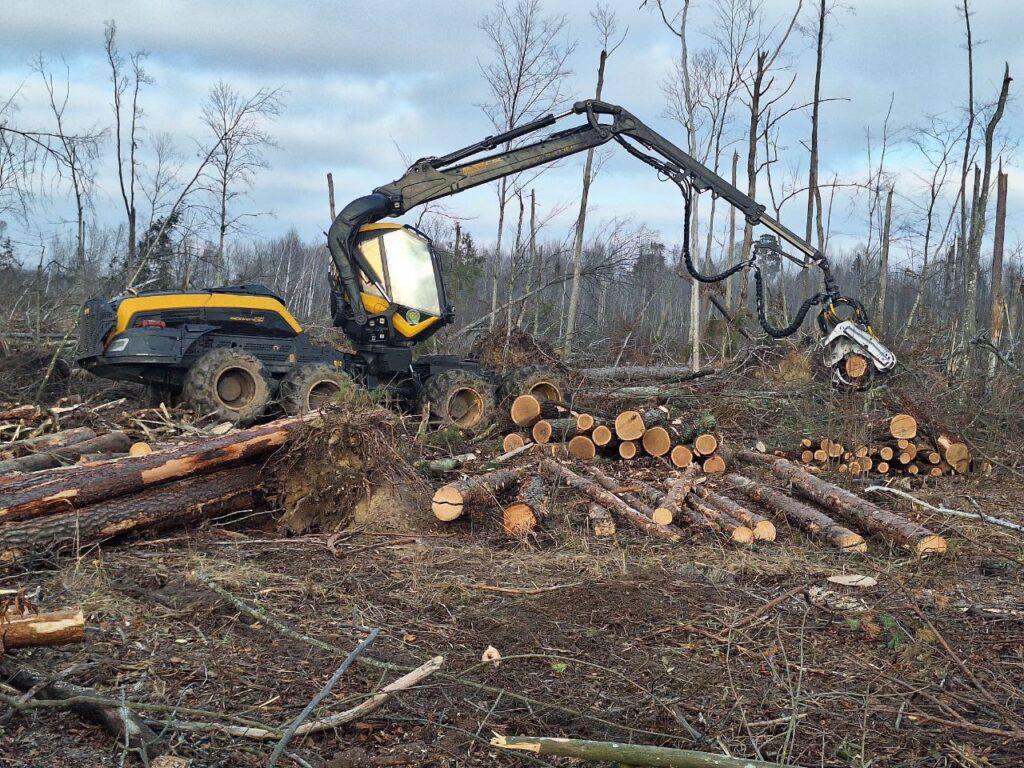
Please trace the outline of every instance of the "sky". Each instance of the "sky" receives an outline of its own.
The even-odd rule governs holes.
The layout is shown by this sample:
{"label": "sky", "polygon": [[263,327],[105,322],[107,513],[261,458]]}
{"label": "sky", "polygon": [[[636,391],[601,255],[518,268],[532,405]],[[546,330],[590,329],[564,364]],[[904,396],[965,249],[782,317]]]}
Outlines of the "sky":
{"label": "sky", "polygon": [[[333,172],[339,206],[403,174],[407,159],[443,154],[493,132],[480,105],[489,99],[480,67],[491,55],[477,24],[490,5],[479,0],[422,0],[385,5],[357,0],[234,0],[229,3],[204,0],[49,2],[6,0],[0,9],[0,99],[19,89],[19,126],[46,129],[50,124],[40,84],[28,64],[41,53],[62,78],[65,62],[71,86],[67,117],[73,129],[110,124],[110,82],[102,45],[104,21],[116,19],[122,51],[147,50],[146,69],[154,81],[143,93],[145,143],[151,133],[172,133],[192,169],[202,101],[211,85],[221,78],[246,94],[264,86],[284,89],[285,111],[267,128],[277,141],[244,206],[267,214],[250,221],[251,236],[272,236],[294,228],[307,240],[319,238],[328,224],[325,173]],[[904,139],[891,150],[898,211],[910,211],[919,199],[921,164],[908,140],[926,115],[960,116],[966,93],[963,24],[954,0],[848,0],[832,24],[822,79],[823,104],[820,132],[822,178],[865,179],[869,131],[877,142],[891,100],[891,122]],[[639,0],[611,0],[626,39],[608,62],[604,99],[620,104],[683,146],[682,128],[666,118],[662,84],[678,55],[678,41]],[[659,182],[652,171],[618,149],[604,165],[591,191],[591,221],[625,218],[653,229],[671,243],[681,237],[680,200],[673,186]],[[1024,19],[1007,0],[974,0],[975,77],[978,102],[994,101],[1006,60],[1013,74],[1024,61]],[[569,36],[577,41],[568,90],[573,99],[592,95],[598,50],[588,2],[542,0],[545,13],[566,15]],[[563,238],[574,221],[583,160],[580,156],[546,172],[536,182],[540,218],[562,209],[547,225],[549,237]],[[494,188],[483,188],[452,198],[445,205],[482,242],[493,241],[497,221]],[[783,122],[778,172],[806,168],[809,110],[791,113]],[[864,239],[867,199],[840,194],[831,217],[835,243],[853,245]],[[813,42],[796,32],[788,45],[793,101],[809,99],[814,69]],[[15,237],[38,241],[38,233],[62,226],[70,210],[67,197],[58,192],[39,200],[31,229],[12,224]],[[120,203],[109,143],[100,169],[93,215],[102,223],[118,222]],[[1024,180],[1016,158],[1009,156],[1010,196],[1007,241],[1010,248],[1021,239]],[[712,0],[693,0],[691,48],[706,46]],[[1024,118],[1015,100],[1004,117],[1003,133],[1012,141],[1024,134]],[[783,221],[802,232],[805,202],[797,197],[783,209]],[[773,22],[792,13],[797,0],[765,0],[766,17]]]}

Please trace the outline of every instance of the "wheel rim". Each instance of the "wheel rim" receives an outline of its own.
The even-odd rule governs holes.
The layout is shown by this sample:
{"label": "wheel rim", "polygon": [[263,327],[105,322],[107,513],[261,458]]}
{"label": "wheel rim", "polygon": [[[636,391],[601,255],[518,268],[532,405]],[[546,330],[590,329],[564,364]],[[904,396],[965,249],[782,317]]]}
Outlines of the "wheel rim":
{"label": "wheel rim", "polygon": [[316,410],[330,403],[335,396],[340,392],[341,388],[336,382],[326,380],[315,383],[310,387],[308,398],[308,405],[310,410]]}
{"label": "wheel rim", "polygon": [[216,390],[218,398],[224,406],[232,410],[240,410],[253,402],[257,389],[256,379],[250,371],[239,367],[230,367],[223,370],[218,377],[216,383]]}
{"label": "wheel rim", "polygon": [[532,385],[526,393],[545,400],[556,401],[561,401],[561,394],[556,384],[546,381],[542,381]]}
{"label": "wheel rim", "polygon": [[478,391],[469,387],[461,387],[453,392],[449,398],[447,405],[448,417],[456,425],[463,428],[469,428],[475,426],[480,420],[483,414],[484,406],[483,398]]}

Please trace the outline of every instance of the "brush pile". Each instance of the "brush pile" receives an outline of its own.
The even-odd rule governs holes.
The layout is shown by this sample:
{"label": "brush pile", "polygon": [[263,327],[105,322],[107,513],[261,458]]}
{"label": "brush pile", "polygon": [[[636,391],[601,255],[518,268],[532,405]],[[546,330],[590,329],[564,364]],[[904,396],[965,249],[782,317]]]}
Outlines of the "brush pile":
{"label": "brush pile", "polygon": [[[704,412],[690,418],[672,418],[666,409],[621,412],[614,417],[571,411],[565,406],[524,394],[512,403],[509,416],[522,431],[510,433],[503,443],[507,452],[490,463],[482,473],[468,474],[435,490],[431,508],[437,520],[448,522],[499,507],[504,534],[521,537],[534,532],[551,516],[561,486],[585,501],[587,521],[594,537],[614,536],[620,523],[662,540],[677,543],[700,533],[743,545],[775,542],[779,524],[799,529],[812,538],[845,552],[865,552],[868,546],[862,534],[876,534],[920,556],[943,553],[947,547],[945,539],[922,526],[813,475],[782,457],[729,449],[714,431],[714,417]],[[515,466],[506,466],[516,457],[527,457]],[[599,456],[611,460],[603,466],[596,466]],[[771,479],[762,478],[762,469],[770,470]]]}

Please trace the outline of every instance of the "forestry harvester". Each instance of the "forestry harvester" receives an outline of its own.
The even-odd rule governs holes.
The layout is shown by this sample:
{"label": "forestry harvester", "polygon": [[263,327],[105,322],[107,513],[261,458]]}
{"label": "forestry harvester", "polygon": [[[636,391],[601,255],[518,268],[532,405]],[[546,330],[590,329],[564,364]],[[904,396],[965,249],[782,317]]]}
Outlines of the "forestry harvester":
{"label": "forestry harvester", "polygon": [[[260,285],[246,285],[194,291],[135,294],[86,302],[80,320],[79,364],[102,377],[145,383],[164,399],[182,394],[194,407],[240,423],[257,418],[275,396],[287,412],[297,413],[316,407],[350,386],[385,387],[395,400],[412,409],[428,406],[435,420],[478,432],[494,419],[496,401],[527,392],[557,401],[569,399],[564,376],[547,366],[529,366],[501,377],[470,360],[434,355],[414,357],[413,348],[455,319],[438,258],[429,238],[414,227],[380,220],[403,215],[415,207],[614,141],[678,187],[684,199],[683,261],[690,276],[703,283],[721,282],[746,267],[754,272],[757,313],[763,331],[775,339],[795,334],[812,307],[820,307],[817,318],[824,360],[837,387],[862,386],[894,369],[896,357],[874,336],[864,306],[839,292],[826,256],[766,213],[765,208],[618,105],[587,99],[561,115],[549,115],[440,157],[418,159],[402,177],[348,203],[335,218],[326,237],[333,264],[331,303],[333,321],[353,342],[354,352],[342,352],[313,343],[279,298]],[[766,227],[747,259],[715,275],[699,273],[688,248],[692,197],[707,191],[738,209],[750,224]],[[762,263],[786,257],[802,268],[817,267],[822,272],[822,290],[805,300],[788,326],[776,327],[767,317]],[[585,122],[534,141],[479,157],[574,115],[585,116]],[[796,256],[781,249],[780,238],[799,252]]]}

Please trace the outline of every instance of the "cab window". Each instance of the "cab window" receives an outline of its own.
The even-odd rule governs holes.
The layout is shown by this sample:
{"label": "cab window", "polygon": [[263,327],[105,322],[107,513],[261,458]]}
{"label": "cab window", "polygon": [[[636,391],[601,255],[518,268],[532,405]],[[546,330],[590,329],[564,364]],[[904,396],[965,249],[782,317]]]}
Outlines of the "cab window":
{"label": "cab window", "polygon": [[[363,257],[376,273],[375,277],[381,285],[385,284],[385,272],[383,268],[380,237],[373,237],[365,240],[358,245]],[[360,271],[361,290],[366,293],[378,296],[382,295],[376,286]]]}
{"label": "cab window", "polygon": [[389,231],[380,238],[387,264],[388,286],[393,302],[432,315],[441,315],[437,281],[428,241],[405,228]]}

